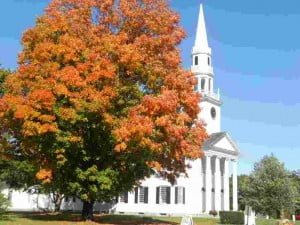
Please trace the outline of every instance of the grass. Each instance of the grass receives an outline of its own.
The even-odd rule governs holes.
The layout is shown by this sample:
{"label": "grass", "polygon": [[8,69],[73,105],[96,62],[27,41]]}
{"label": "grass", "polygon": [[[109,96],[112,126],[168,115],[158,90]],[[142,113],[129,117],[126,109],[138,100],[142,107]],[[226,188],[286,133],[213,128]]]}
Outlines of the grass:
{"label": "grass", "polygon": [[[276,219],[272,219],[266,220],[268,219],[257,218],[256,221],[256,225],[275,225],[277,224],[277,220]],[[296,221],[295,225],[300,225],[300,221]]]}
{"label": "grass", "polygon": [[[34,213],[10,213],[0,218],[0,225],[97,225],[101,224],[112,225],[139,225],[143,224],[156,225],[180,225],[181,217],[162,217],[140,216],[118,215],[95,215],[96,222],[81,222],[79,214],[66,213],[58,214]],[[193,218],[195,225],[219,225],[219,220],[212,218]],[[256,225],[276,225],[276,220],[257,219]],[[300,221],[296,221],[296,225],[300,225]]]}
{"label": "grass", "polygon": [[[95,215],[95,222],[81,222],[79,214],[64,213],[60,214],[33,213],[32,213],[9,213],[0,220],[0,225],[76,225],[93,225],[106,224],[113,225],[138,225],[142,224],[144,225],[149,224],[154,225],[180,225],[181,217],[161,217],[141,216],[119,215]],[[219,220],[211,218],[194,218],[195,225],[216,225]]]}

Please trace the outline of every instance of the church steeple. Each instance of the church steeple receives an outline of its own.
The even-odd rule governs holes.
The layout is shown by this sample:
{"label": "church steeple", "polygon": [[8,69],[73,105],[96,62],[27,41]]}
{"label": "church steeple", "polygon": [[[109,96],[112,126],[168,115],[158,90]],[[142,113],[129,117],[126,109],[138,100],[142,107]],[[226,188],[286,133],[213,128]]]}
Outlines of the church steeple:
{"label": "church steeple", "polygon": [[201,110],[199,117],[207,123],[206,129],[209,134],[217,132],[220,132],[221,110],[221,103],[219,93],[214,91],[214,73],[212,63],[212,52],[209,46],[208,41],[203,7],[201,3],[199,14],[195,42],[194,46],[192,50],[192,57],[193,61],[191,69],[196,77],[198,82],[195,88],[202,96],[200,104]]}
{"label": "church steeple", "polygon": [[200,10],[198,20],[198,24],[197,29],[195,42],[194,47],[196,49],[205,51],[209,50],[208,42],[207,39],[207,35],[205,21],[203,9],[203,5],[201,3],[200,6]]}

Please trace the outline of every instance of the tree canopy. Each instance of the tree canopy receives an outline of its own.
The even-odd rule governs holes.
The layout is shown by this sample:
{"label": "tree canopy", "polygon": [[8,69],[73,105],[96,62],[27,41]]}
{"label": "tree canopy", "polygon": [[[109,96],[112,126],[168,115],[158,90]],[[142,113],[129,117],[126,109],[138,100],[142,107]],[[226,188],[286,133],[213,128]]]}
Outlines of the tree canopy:
{"label": "tree canopy", "polygon": [[258,212],[268,215],[277,216],[284,212],[294,213],[295,207],[295,200],[296,192],[295,187],[290,177],[290,173],[285,169],[284,164],[279,161],[275,156],[271,155],[272,156],[266,156],[259,162],[255,163],[253,172],[251,173],[249,177],[245,176],[240,182],[240,186],[239,187],[242,194],[241,199],[242,204],[250,205]]}
{"label": "tree canopy", "polygon": [[[87,205],[92,206],[95,201],[109,200],[114,196],[124,191],[128,191],[142,179],[149,176],[155,172],[172,182],[181,174],[186,172],[187,161],[202,157],[201,145],[207,137],[204,126],[198,119],[200,96],[192,90],[196,80],[191,73],[182,69],[180,54],[178,47],[185,35],[179,24],[179,16],[171,10],[166,0],[53,0],[47,8],[44,15],[38,18],[35,26],[24,33],[22,40],[23,49],[19,57],[19,63],[16,73],[8,76],[4,85],[6,92],[0,100],[0,117],[2,157],[15,157],[11,152],[13,148],[38,168],[36,177],[45,186],[51,183],[57,182],[64,187],[64,191],[78,197]],[[16,140],[16,145],[11,143],[11,139]]]}
{"label": "tree canopy", "polygon": [[11,72],[12,71],[2,68],[1,67],[1,63],[0,65],[0,98],[4,93],[4,89],[3,84],[5,80],[5,79]]}
{"label": "tree canopy", "polygon": [[295,207],[295,211],[298,216],[300,213],[300,170],[296,171],[293,171],[291,175],[291,178],[295,186],[296,190],[295,203],[296,201]]}

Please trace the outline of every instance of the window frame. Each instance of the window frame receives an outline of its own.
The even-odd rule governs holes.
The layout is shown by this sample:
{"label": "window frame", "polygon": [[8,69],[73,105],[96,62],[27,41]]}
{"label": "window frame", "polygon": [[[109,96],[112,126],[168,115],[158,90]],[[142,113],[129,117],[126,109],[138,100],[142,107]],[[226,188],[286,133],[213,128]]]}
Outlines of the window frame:
{"label": "window frame", "polygon": [[[171,187],[166,185],[164,185],[156,187],[156,204],[171,204]],[[165,200],[161,197],[162,195],[162,188],[165,188],[166,189],[165,192],[166,193]]]}
{"label": "window frame", "polygon": [[199,65],[199,58],[200,57],[196,56],[194,58],[194,65],[197,66]]}
{"label": "window frame", "polygon": [[128,192],[125,192],[121,194],[120,193],[119,200],[118,202],[121,203],[128,203]]}
{"label": "window frame", "polygon": [[[135,190],[135,204],[139,203],[144,204],[148,204],[149,202],[149,187],[147,186],[139,186],[141,187],[136,187]],[[141,195],[143,189],[143,198],[141,198]],[[142,199],[144,200],[141,200]]]}
{"label": "window frame", "polygon": [[[185,205],[185,198],[186,200],[185,191],[185,187],[183,186],[176,186],[175,189],[175,204],[178,204]],[[182,193],[179,192],[179,190],[182,190]],[[181,199],[179,198],[180,196],[181,198]],[[181,197],[180,195],[181,193]]]}

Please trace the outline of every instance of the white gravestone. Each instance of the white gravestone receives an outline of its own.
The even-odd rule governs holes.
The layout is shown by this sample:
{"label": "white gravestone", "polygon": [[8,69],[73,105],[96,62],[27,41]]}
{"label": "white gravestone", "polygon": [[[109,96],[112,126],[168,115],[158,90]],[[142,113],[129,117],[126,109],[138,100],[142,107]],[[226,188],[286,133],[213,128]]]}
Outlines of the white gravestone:
{"label": "white gravestone", "polygon": [[296,223],[296,220],[295,215],[292,215],[292,219],[294,224]]}
{"label": "white gravestone", "polygon": [[250,206],[246,206],[246,208],[244,214],[245,215],[244,218],[244,224],[247,225],[256,225],[256,221],[255,212]]}
{"label": "white gravestone", "polygon": [[181,221],[181,224],[179,225],[193,225],[193,220],[191,216],[184,216]]}

